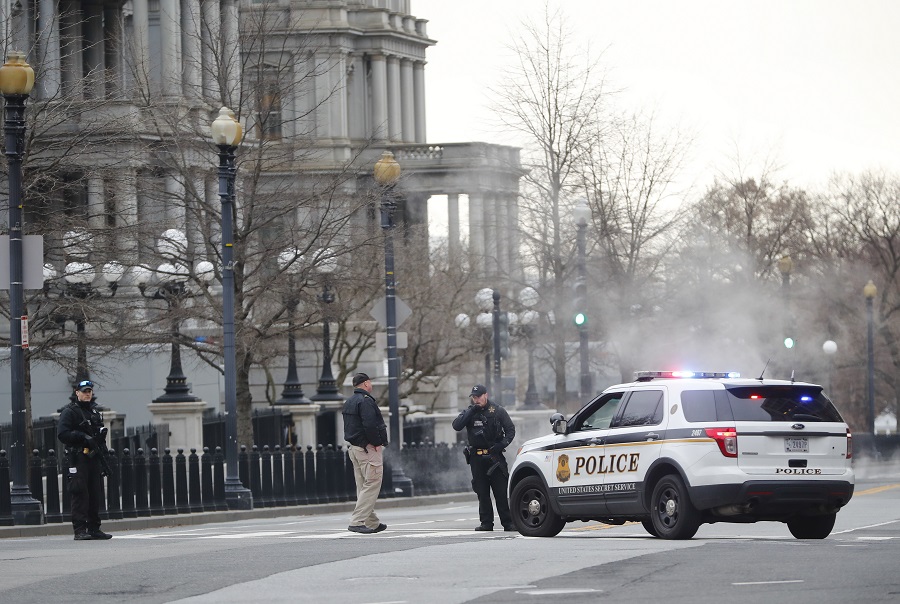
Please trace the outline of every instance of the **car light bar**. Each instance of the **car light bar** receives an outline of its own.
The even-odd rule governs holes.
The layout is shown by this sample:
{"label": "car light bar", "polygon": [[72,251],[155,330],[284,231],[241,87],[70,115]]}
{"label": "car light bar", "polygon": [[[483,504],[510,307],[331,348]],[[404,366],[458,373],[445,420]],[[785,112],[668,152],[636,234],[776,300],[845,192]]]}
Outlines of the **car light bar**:
{"label": "car light bar", "polygon": [[707,372],[685,371],[635,371],[635,380],[645,380],[657,378],[736,378],[740,377],[740,372]]}

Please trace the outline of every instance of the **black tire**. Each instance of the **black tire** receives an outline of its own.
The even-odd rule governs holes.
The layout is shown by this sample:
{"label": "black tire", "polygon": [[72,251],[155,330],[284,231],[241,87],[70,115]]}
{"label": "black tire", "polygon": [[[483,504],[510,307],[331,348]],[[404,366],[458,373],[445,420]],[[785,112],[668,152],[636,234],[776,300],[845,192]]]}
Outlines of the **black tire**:
{"label": "black tire", "polygon": [[648,533],[654,537],[659,537],[659,536],[655,528],[651,519],[645,519],[641,521],[643,527]]}
{"label": "black tire", "polygon": [[567,523],[555,513],[551,507],[548,495],[542,481],[537,476],[528,476],[515,485],[512,491],[510,501],[510,508],[514,523],[517,529],[522,535],[534,537],[552,537],[557,535]]}
{"label": "black tire", "polygon": [[663,477],[655,486],[651,500],[651,520],[657,536],[663,539],[678,540],[690,539],[694,536],[701,524],[701,515],[691,502],[683,482],[679,476],[673,474]]}
{"label": "black tire", "polygon": [[792,518],[787,521],[787,525],[792,535],[798,539],[824,539],[829,535],[833,528],[836,520],[836,513],[831,514],[816,516],[800,516]]}

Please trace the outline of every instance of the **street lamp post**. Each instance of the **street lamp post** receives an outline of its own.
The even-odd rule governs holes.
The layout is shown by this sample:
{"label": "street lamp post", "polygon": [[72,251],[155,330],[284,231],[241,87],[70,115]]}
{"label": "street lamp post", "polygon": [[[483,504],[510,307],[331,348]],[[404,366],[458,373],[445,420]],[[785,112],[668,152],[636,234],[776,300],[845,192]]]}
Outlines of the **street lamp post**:
{"label": "street lamp post", "polygon": [[330,274],[337,268],[336,260],[331,250],[326,249],[318,251],[316,269],[323,276],[323,290],[318,299],[323,303],[322,331],[323,335],[323,357],[321,373],[316,392],[311,398],[312,402],[340,401],[345,398],[340,395],[332,369],[332,359],[330,337],[329,306],[335,301],[335,296],[329,287],[328,279]]}
{"label": "street lamp post", "polygon": [[829,396],[833,398],[832,387],[832,382],[833,360],[834,355],[837,351],[837,344],[832,340],[828,340],[823,343],[822,349],[827,358],[827,364],[826,387]]}
{"label": "street lamp post", "polygon": [[502,404],[502,378],[500,328],[500,303],[501,295],[499,290],[494,289],[492,293],[492,300],[493,304],[492,313],[493,343],[493,381],[492,388],[494,392],[494,396],[498,403]]}
{"label": "street lamp post", "polygon": [[229,509],[253,509],[252,492],[241,484],[238,471],[235,335],[234,328],[234,298],[233,221],[236,171],[235,162],[235,152],[242,139],[242,128],[230,109],[223,107],[211,125],[212,140],[218,146],[219,164],[218,171],[219,193],[221,204],[222,244],[223,340],[226,430],[226,462],[225,499]]}
{"label": "street lamp post", "polygon": [[864,286],[863,293],[866,300],[867,324],[867,425],[870,434],[874,434],[875,409],[874,394],[875,385],[874,374],[874,323],[873,300],[877,294],[877,288],[871,280]]}
{"label": "street lamp post", "polygon": [[381,217],[381,226],[384,234],[386,343],[388,364],[388,387],[390,422],[390,448],[394,454],[392,476],[393,486],[407,496],[413,496],[413,482],[404,475],[400,462],[399,374],[401,369],[397,351],[395,275],[393,237],[393,212],[396,206],[395,193],[395,185],[400,176],[401,168],[390,151],[385,151],[374,167],[374,178],[381,189],[380,211]]}
{"label": "street lamp post", "polygon": [[[287,375],[283,387],[281,398],[275,402],[279,405],[302,404],[311,404],[310,400],[306,398],[303,392],[301,383],[298,377],[296,358],[295,319],[296,310],[299,304],[296,288],[292,287],[285,301],[288,315],[288,362]],[[295,276],[300,270],[301,256],[296,248],[283,251],[279,256],[279,266],[291,277]]]}
{"label": "street lamp post", "polygon": [[782,276],[782,289],[784,309],[783,321],[784,341],[784,346],[789,349],[793,348],[796,343],[794,338],[792,320],[790,306],[790,279],[793,266],[793,262],[789,255],[785,255],[777,261],[778,268]]}
{"label": "street lamp post", "polygon": [[577,245],[578,257],[577,261],[578,275],[578,280],[576,288],[576,299],[580,301],[581,308],[576,308],[575,321],[578,329],[579,339],[580,379],[580,397],[582,402],[586,402],[592,394],[592,381],[589,366],[589,354],[586,307],[587,303],[586,290],[586,233],[590,214],[590,210],[586,202],[582,201],[576,206],[574,214],[577,226]]}
{"label": "street lamp post", "polygon": [[34,71],[25,60],[25,53],[11,50],[6,62],[0,69],[0,90],[5,100],[5,154],[7,158],[9,190],[9,209],[8,214],[10,278],[10,349],[12,440],[10,445],[11,475],[11,511],[15,524],[44,524],[42,504],[32,496],[26,480],[27,457],[25,448],[26,436],[25,373],[23,339],[23,327],[28,327],[25,312],[23,274],[23,221],[22,166],[25,149],[25,104],[34,85]]}

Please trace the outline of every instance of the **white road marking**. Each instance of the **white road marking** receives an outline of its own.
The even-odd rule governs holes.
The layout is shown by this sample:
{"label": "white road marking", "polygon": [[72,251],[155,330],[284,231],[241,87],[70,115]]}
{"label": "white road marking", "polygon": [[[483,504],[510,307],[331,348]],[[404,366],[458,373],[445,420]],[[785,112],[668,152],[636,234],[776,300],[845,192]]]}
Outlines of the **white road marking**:
{"label": "white road marking", "polygon": [[759,585],[780,584],[803,583],[803,580],[779,580],[777,581],[771,581],[749,582],[735,582],[731,584],[734,586],[750,586]]}

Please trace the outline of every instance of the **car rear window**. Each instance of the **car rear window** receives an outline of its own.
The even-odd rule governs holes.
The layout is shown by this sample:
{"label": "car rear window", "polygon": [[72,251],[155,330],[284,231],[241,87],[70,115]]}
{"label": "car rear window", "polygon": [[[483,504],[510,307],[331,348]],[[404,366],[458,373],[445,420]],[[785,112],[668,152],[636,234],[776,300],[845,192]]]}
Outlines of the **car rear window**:
{"label": "car rear window", "polygon": [[787,386],[725,387],[736,421],[794,421],[817,422],[843,422],[841,416],[830,400],[823,395],[820,387],[785,385]]}
{"label": "car rear window", "polygon": [[682,408],[686,421],[700,423],[715,421],[733,421],[734,418],[726,394],[721,390],[686,390],[681,393]]}

